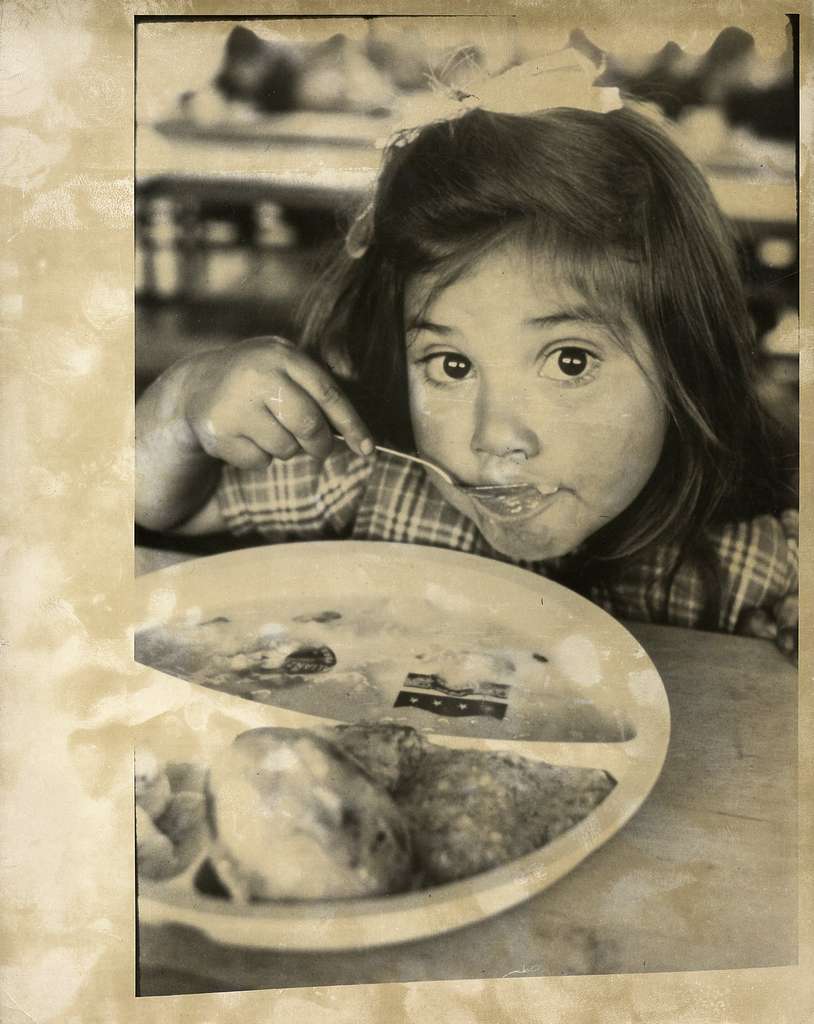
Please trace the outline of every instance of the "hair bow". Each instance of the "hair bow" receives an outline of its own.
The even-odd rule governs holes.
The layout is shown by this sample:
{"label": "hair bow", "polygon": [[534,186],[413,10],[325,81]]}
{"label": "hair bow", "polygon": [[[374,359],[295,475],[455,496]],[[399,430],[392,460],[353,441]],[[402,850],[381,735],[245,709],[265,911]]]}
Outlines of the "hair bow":
{"label": "hair bow", "polygon": [[[621,108],[623,104],[618,88],[594,85],[604,70],[575,49],[568,47],[513,67],[499,74],[468,83],[465,89],[455,89],[434,81],[432,90],[405,98],[397,119],[390,122],[390,135],[376,142],[378,148],[408,146],[428,124],[453,121],[476,108],[496,113],[526,115],[558,107],[566,107],[605,113]],[[352,224],[346,238],[345,249],[351,258],[358,259],[366,252],[372,238],[372,224],[375,199],[371,199]]]}
{"label": "hair bow", "polygon": [[432,90],[404,99],[396,122],[390,122],[390,139],[378,140],[377,145],[381,148],[389,144],[406,145],[427,124],[455,119],[476,108],[498,113],[524,115],[559,107],[567,107],[604,113],[623,106],[618,88],[597,86],[593,83],[604,72],[604,64],[598,68],[593,62],[575,49],[568,47],[513,67],[499,74],[469,82],[465,89],[455,89],[434,81]]}

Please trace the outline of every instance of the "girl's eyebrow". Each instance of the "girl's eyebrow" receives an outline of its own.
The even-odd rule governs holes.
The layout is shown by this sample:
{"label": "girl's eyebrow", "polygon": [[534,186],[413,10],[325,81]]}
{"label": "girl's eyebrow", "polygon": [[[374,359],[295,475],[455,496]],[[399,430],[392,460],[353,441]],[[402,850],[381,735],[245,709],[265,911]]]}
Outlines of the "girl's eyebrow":
{"label": "girl's eyebrow", "polygon": [[524,326],[540,327],[545,328],[559,325],[565,323],[583,323],[608,329],[608,322],[599,318],[587,309],[575,308],[549,314],[542,316],[529,318],[523,321]]}
{"label": "girl's eyebrow", "polygon": [[420,330],[427,331],[438,334],[442,336],[447,336],[455,332],[453,329],[445,325],[437,324],[418,315],[409,319],[406,325],[406,332],[408,333]]}
{"label": "girl's eyebrow", "polygon": [[[540,316],[528,318],[523,321],[523,326],[547,328],[570,322],[581,323],[607,328],[609,325],[607,321],[599,318],[587,308],[577,307]],[[418,314],[407,321],[406,328],[407,333],[421,330],[445,336],[455,333],[454,328],[431,321]]]}
{"label": "girl's eyebrow", "polygon": [[[522,323],[524,327],[543,328],[550,328],[565,324],[581,324],[597,327],[605,331],[615,332],[613,324],[607,320],[599,317],[586,307],[580,306],[561,310],[544,315],[524,319]],[[457,333],[455,328],[428,320],[419,313],[409,319],[406,324],[405,333],[407,348],[412,348],[417,332],[428,332],[442,338],[448,337]]]}

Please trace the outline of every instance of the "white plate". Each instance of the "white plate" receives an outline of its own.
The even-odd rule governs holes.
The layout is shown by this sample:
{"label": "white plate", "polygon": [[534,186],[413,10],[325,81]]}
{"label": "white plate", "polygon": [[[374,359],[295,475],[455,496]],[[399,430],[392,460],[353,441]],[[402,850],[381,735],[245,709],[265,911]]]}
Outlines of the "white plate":
{"label": "white plate", "polygon": [[[451,650],[493,646],[545,655],[539,677],[531,673],[507,695],[502,715],[451,717],[412,709],[403,694],[422,694],[420,687],[403,690],[404,676],[381,685],[374,701],[331,695],[331,719],[314,714],[313,687],[329,685],[330,672],[320,682],[286,691],[286,709],[197,686],[187,687],[182,724],[176,714],[153,720],[141,738],[161,759],[204,760],[245,729],[265,725],[308,727],[336,720],[395,717],[432,732],[431,741],[449,746],[510,750],[555,764],[604,768],[618,785],[584,821],[533,853],[469,879],[416,892],[380,898],[239,906],[197,894],[187,878],[139,883],[139,916],[144,923],[175,923],[193,926],[224,943],[284,950],[338,950],[391,944],[438,934],[486,918],[545,890],[611,837],[640,807],[660,775],[670,737],[669,705],[661,680],[644,650],[623,627],[595,605],[543,577],[490,560],[431,547],[346,541],[267,546],[183,563],[137,579],[137,621],[143,627],[232,615],[237,619],[262,607],[266,621],[286,624],[303,612],[376,606],[384,618],[399,623],[387,642],[405,652],[405,673],[422,666],[411,659],[442,639]],[[380,640],[375,632],[355,640],[362,660]],[[563,740],[551,736],[551,721],[565,731]],[[403,706],[393,708],[393,696],[402,693]],[[574,728],[589,737],[589,741],[574,739]],[[342,642],[338,642],[338,670],[342,664]]]}

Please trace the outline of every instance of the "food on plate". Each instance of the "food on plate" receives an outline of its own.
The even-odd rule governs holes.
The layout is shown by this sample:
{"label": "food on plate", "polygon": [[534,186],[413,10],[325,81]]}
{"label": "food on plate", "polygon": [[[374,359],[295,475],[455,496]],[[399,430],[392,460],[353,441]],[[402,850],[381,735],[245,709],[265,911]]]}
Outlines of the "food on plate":
{"label": "food on plate", "polygon": [[326,644],[291,635],[280,627],[271,625],[253,634],[246,634],[228,618],[221,616],[200,624],[176,624],[172,628],[160,627],[138,632],[135,639],[135,659],[172,674],[220,685],[232,683],[244,695],[257,688],[286,688],[307,682],[307,677],[325,672],[336,664],[336,655]]}
{"label": "food on plate", "polygon": [[370,896],[401,891],[409,885],[411,874],[410,838],[403,817],[386,790],[375,783],[353,758],[321,736],[302,730],[260,728],[242,734],[212,761],[207,783],[211,827],[215,837],[211,859],[220,879],[236,899],[308,899]]}
{"label": "food on plate", "polygon": [[137,752],[135,762],[135,796],[137,806],[141,807],[153,818],[158,817],[166,807],[172,795],[171,785],[166,772],[159,764],[155,756],[148,752]]}
{"label": "food on plate", "polygon": [[158,829],[148,812],[136,805],[136,847],[139,875],[149,879],[161,880],[172,877],[182,870],[177,861],[171,839]]}
{"label": "food on plate", "polygon": [[192,609],[174,621],[138,630],[135,639],[135,659],[158,670],[249,700],[334,720],[386,720],[431,731],[475,737],[623,743],[635,734],[622,706],[606,697],[614,688],[599,686],[592,664],[602,665],[601,651],[568,657],[569,637],[555,638],[544,652],[509,624],[478,613],[448,607],[441,599],[403,593],[396,598],[355,594],[338,599],[259,601],[233,605],[221,614]]}
{"label": "food on plate", "polygon": [[426,752],[426,743],[421,735],[412,727],[391,723],[358,723],[336,726],[331,731],[329,737],[334,744],[357,761],[373,780],[392,793],[405,785],[414,775]]}
{"label": "food on plate", "polygon": [[437,748],[428,751],[397,802],[409,822],[417,857],[428,883],[437,884],[464,878],[493,868],[537,849],[580,822],[609,794],[615,781],[603,770],[554,766],[502,751],[452,750]]}
{"label": "food on plate", "polygon": [[139,753],[136,758],[135,781],[137,855],[140,874],[149,879],[165,879],[177,875],[189,867],[206,848],[208,837],[203,789],[203,776],[192,767],[170,763],[163,768],[150,753]]}
{"label": "food on plate", "polygon": [[167,879],[189,868],[200,893],[230,897],[236,901],[330,899],[387,895],[462,879],[505,863],[541,847],[580,822],[604,800],[616,783],[604,770],[559,767],[504,751],[444,748],[429,741],[411,727],[392,723],[364,722],[314,730],[260,727],[243,733],[211,759],[209,767],[173,764],[141,772],[151,783],[141,791],[158,792],[161,775],[170,781],[171,796],[154,817],[140,804],[137,809],[139,871],[146,879]]}

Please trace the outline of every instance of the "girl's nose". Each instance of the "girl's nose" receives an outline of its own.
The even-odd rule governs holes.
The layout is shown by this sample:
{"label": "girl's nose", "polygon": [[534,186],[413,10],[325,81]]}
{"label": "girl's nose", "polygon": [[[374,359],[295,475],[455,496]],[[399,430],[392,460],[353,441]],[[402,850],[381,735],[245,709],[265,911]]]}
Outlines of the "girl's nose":
{"label": "girl's nose", "polygon": [[475,421],[471,444],[472,449],[476,454],[521,461],[532,458],[540,452],[540,441],[537,434],[528,423],[523,411],[523,398],[511,389],[501,389],[500,393],[482,390],[479,394],[475,412]]}

